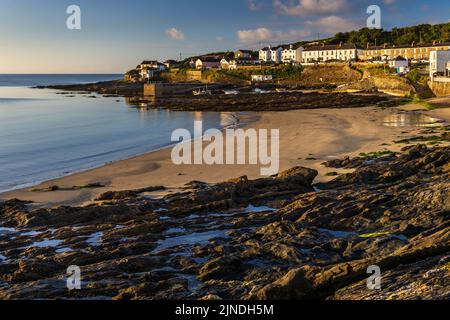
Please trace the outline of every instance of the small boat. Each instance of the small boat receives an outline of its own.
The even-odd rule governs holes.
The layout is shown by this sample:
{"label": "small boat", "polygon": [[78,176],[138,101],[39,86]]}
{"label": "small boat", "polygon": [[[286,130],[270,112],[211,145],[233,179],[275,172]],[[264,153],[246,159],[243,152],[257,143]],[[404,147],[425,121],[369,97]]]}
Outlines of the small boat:
{"label": "small boat", "polygon": [[225,95],[238,95],[239,93],[239,91],[235,90],[224,90]]}
{"label": "small boat", "polygon": [[212,93],[209,89],[208,91],[208,87],[207,86],[203,89],[194,90],[193,93],[194,96],[207,95],[212,95]]}

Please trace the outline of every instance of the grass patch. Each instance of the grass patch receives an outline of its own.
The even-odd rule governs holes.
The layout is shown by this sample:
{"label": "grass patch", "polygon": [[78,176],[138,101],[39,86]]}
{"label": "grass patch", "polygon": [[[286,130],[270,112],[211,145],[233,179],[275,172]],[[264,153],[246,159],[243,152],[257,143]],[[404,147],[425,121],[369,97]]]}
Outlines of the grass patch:
{"label": "grass patch", "polygon": [[436,144],[442,142],[449,142],[450,140],[450,132],[446,132],[441,135],[423,136],[419,136],[411,138],[400,140],[395,142],[395,143],[400,144],[408,144],[420,142],[425,143],[432,143]]}
{"label": "grass patch", "polygon": [[413,96],[411,100],[412,103],[414,103],[418,104],[422,106],[428,110],[434,110],[438,108],[430,103],[416,96]]}
{"label": "grass patch", "polygon": [[103,184],[99,183],[90,183],[90,184],[79,186],[74,186],[73,185],[72,190],[91,189],[96,188],[101,188],[106,187]]}
{"label": "grass patch", "polygon": [[376,232],[378,233],[374,233],[364,234],[360,235],[360,238],[372,238],[376,237],[385,236],[391,235],[391,232]]}
{"label": "grass patch", "polygon": [[29,189],[28,192],[52,192],[60,190],[60,187],[55,185],[53,186],[48,186],[50,187],[40,189],[38,188]]}
{"label": "grass patch", "polygon": [[390,151],[377,151],[379,152],[361,153],[360,152],[360,156],[364,158],[379,158],[387,156],[396,156],[397,154],[396,152]]}

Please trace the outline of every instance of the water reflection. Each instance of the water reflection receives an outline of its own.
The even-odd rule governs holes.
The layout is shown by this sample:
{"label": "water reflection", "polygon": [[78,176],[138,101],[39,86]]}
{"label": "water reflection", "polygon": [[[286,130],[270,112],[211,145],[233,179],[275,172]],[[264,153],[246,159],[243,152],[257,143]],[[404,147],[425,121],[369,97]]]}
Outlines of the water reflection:
{"label": "water reflection", "polygon": [[396,127],[434,127],[441,126],[444,121],[440,119],[435,118],[425,115],[421,113],[400,113],[398,114],[394,114],[386,116],[383,121],[383,126]]}

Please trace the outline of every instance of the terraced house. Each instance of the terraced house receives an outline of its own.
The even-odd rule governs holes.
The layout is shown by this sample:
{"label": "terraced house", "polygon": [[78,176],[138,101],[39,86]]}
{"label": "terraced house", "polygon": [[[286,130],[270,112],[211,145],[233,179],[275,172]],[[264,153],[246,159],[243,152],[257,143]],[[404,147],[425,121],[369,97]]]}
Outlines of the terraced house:
{"label": "terraced house", "polygon": [[411,60],[424,61],[428,61],[430,56],[431,52],[442,50],[450,50],[450,42],[434,42],[432,43],[419,44],[413,43],[410,45],[402,45],[398,46],[385,44],[381,46],[368,46],[361,57],[361,59],[366,61],[373,60],[394,60],[396,57],[401,56],[407,59]]}
{"label": "terraced house", "polygon": [[363,48],[358,46],[354,44],[341,44],[335,45],[326,45],[324,44],[316,46],[312,46],[304,49],[303,54],[302,62],[305,63],[326,62],[339,61],[354,61],[358,59],[364,52]]}
{"label": "terraced house", "polygon": [[302,56],[304,48],[300,46],[288,45],[282,46],[283,49],[282,54],[282,62],[285,63],[301,63],[302,61]]}
{"label": "terraced house", "polygon": [[281,63],[282,59],[283,46],[272,47],[270,46],[264,48],[259,51],[259,59],[264,62],[269,63],[267,62],[277,63]]}

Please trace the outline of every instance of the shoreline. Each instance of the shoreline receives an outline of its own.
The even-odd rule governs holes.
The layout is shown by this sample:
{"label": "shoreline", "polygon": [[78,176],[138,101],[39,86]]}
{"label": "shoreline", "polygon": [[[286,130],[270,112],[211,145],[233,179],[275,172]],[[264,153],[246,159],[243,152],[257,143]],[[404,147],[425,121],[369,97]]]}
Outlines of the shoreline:
{"label": "shoreline", "polygon": [[[371,107],[339,109],[293,110],[295,111],[251,113],[259,118],[253,122],[236,124],[245,128],[262,129],[280,129],[280,172],[296,166],[301,166],[319,170],[319,175],[316,182],[325,182],[335,178],[325,176],[330,170],[320,165],[325,161],[346,156],[357,156],[361,153],[368,153],[383,150],[398,151],[404,146],[383,146],[387,143],[416,134],[423,128],[417,127],[386,127],[379,121],[389,114],[403,110],[414,110],[422,108],[413,104],[402,107],[383,109]],[[99,167],[44,182],[35,186],[41,189],[56,185],[62,190],[50,192],[28,192],[29,188],[16,190],[0,194],[0,201],[15,198],[33,202],[35,207],[72,206],[82,206],[91,204],[94,199],[104,192],[130,190],[162,185],[169,188],[178,188],[192,181],[201,181],[209,183],[217,183],[245,175],[252,179],[260,178],[259,172],[260,166],[242,165],[229,166],[223,165],[210,166],[204,165],[178,166],[173,165],[170,160],[171,146],[162,149],[135,156],[128,159],[115,161]],[[439,109],[434,111],[426,111],[432,115],[439,115],[443,120],[450,121],[449,109]],[[106,187],[68,190],[74,186],[84,186],[94,183],[100,183]],[[347,173],[349,170],[336,170],[340,173]]]}
{"label": "shoreline", "polygon": [[[113,164],[118,162],[130,160],[136,158],[146,155],[150,153],[161,151],[165,149],[169,149],[173,147],[176,143],[172,143],[167,145],[162,146],[155,149],[142,152],[127,157],[121,158],[96,165],[82,169],[77,169],[66,174],[59,175],[55,177],[41,180],[39,181],[26,183],[15,186],[13,188],[6,190],[0,190],[0,200],[2,199],[1,195],[18,191],[23,190],[27,190],[52,181],[56,181],[67,177],[79,174],[88,172],[105,166]],[[257,117],[253,117],[245,114],[245,112],[238,116],[239,112],[229,112],[230,121],[231,122],[223,126],[222,126],[220,130],[224,130],[231,127],[238,128],[246,125],[253,121],[257,121]]]}

